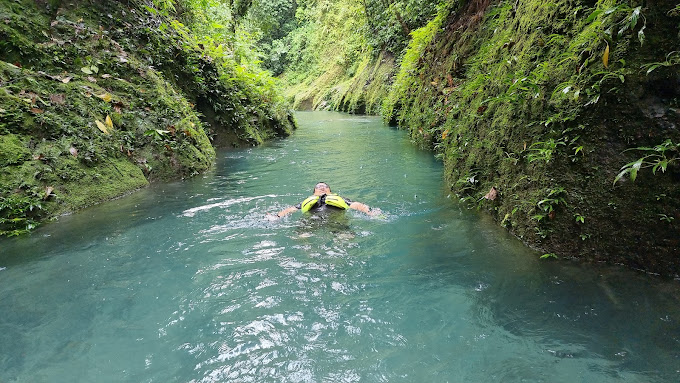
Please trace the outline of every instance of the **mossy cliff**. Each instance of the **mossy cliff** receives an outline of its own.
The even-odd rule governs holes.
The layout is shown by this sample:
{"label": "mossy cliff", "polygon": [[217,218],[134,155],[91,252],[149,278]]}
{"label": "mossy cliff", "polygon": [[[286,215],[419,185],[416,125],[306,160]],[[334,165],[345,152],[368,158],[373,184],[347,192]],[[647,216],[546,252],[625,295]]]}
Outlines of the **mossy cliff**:
{"label": "mossy cliff", "polygon": [[[469,204],[490,213],[498,223],[546,255],[622,264],[663,275],[680,275],[680,194],[676,193],[680,177],[680,104],[679,8],[676,1],[639,2],[633,1],[502,1],[478,0],[449,3],[428,25],[413,32],[409,47],[399,61],[398,73],[387,81],[388,93],[383,93],[381,112],[385,119],[406,129],[417,144],[435,151],[444,161],[446,179],[452,191]],[[334,106],[340,109],[348,104],[336,102]]]}
{"label": "mossy cliff", "polygon": [[31,228],[40,220],[116,197],[147,185],[151,181],[190,177],[211,167],[215,157],[214,146],[234,146],[258,144],[269,138],[288,134],[295,128],[292,115],[266,78],[222,58],[219,45],[205,46],[181,23],[163,17],[133,1],[64,1],[2,0],[0,6],[0,234],[17,234]]}

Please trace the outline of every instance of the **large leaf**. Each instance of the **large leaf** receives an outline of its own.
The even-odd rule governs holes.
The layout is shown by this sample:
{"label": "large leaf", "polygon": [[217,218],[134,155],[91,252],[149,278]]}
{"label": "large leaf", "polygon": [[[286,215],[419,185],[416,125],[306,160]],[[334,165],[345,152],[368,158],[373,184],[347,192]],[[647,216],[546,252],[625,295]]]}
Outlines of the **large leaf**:
{"label": "large leaf", "polygon": [[108,129],[109,129],[105,124],[98,120],[95,120],[95,122],[99,130],[103,132],[105,134],[109,135],[110,133]]}
{"label": "large leaf", "polygon": [[106,102],[111,102],[112,100],[112,95],[109,93],[102,93],[104,94],[96,95],[96,96]]}

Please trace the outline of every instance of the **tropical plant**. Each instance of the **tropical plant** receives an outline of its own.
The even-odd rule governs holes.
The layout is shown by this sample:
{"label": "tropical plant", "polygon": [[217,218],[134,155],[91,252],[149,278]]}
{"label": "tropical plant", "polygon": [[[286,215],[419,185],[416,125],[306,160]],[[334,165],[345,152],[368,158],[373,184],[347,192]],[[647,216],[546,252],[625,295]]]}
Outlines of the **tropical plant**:
{"label": "tropical plant", "polygon": [[653,175],[659,170],[665,172],[669,165],[680,160],[680,143],[674,144],[669,138],[662,143],[653,147],[639,147],[627,150],[635,150],[648,153],[648,154],[638,159],[623,166],[613,182],[615,184],[628,174],[632,182],[636,180],[639,170],[646,168],[652,168]]}

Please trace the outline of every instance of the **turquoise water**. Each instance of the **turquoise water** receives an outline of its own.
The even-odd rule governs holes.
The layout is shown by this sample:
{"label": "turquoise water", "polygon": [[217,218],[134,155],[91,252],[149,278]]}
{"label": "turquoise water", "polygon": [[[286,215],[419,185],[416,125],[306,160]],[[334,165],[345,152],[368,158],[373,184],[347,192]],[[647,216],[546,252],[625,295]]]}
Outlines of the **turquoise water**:
{"label": "turquoise water", "polygon": [[[301,127],[293,137],[258,148],[219,152],[219,164],[213,172],[187,181],[155,186],[44,225],[30,236],[0,240],[0,382],[675,382],[680,380],[680,289],[677,281],[664,281],[617,267],[543,261],[483,215],[462,208],[449,196],[441,178],[442,167],[430,154],[413,148],[404,132],[382,126],[378,118],[318,112],[297,114]],[[373,218],[356,211],[315,216],[296,214],[279,221],[268,221],[265,215],[304,200],[318,180],[328,182],[336,193],[382,209],[385,217]]]}

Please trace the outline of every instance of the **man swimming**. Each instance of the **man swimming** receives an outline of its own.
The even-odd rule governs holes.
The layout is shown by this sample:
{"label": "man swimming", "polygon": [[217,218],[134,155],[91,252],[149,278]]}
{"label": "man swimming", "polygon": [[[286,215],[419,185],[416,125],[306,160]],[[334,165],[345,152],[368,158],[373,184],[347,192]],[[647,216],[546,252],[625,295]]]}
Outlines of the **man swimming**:
{"label": "man swimming", "polygon": [[355,209],[369,215],[374,215],[380,213],[380,209],[372,209],[367,205],[356,201],[352,201],[331,192],[330,187],[324,182],[320,182],[315,185],[313,195],[309,197],[299,204],[286,208],[275,215],[280,218],[299,210],[305,212],[322,210],[327,208],[344,210],[349,209]]}

